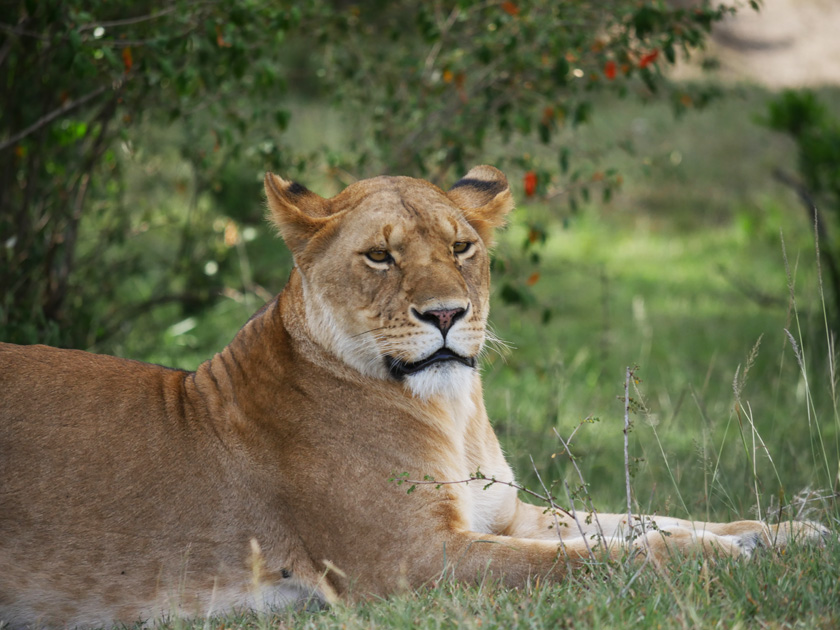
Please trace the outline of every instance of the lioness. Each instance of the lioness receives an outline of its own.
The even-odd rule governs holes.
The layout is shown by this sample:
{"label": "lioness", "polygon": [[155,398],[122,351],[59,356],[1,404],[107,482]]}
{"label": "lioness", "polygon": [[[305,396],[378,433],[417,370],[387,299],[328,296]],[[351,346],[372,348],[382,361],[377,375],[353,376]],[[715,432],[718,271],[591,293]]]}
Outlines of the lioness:
{"label": "lioness", "polygon": [[294,255],[295,268],[284,291],[253,316],[227,347],[193,372],[44,346],[0,346],[0,619],[13,627],[99,625],[172,615],[195,615],[392,592],[427,584],[444,574],[469,582],[490,575],[513,587],[537,577],[558,580],[600,547],[613,555],[628,547],[656,561],[674,550],[693,548],[734,555],[748,553],[758,544],[780,544],[798,533],[818,539],[820,527],[797,523],[772,528],[754,520],[720,524],[656,518],[656,527],[629,537],[626,514],[575,519],[521,502],[512,486],[480,483],[421,486],[411,494],[388,479],[397,471],[441,481],[464,480],[477,471],[506,483],[514,479],[486,415],[477,362],[486,338],[489,283],[488,249],[513,204],[505,176],[490,166],[478,166],[446,192],[423,180],[385,176],[355,183],[330,200],[269,173],[264,180],[271,218]]}

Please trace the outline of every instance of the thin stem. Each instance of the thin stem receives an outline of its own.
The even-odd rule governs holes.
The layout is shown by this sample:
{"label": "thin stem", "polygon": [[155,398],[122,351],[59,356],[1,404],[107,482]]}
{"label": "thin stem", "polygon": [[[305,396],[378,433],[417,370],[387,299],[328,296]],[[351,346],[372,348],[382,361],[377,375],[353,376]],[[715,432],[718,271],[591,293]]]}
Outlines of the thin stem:
{"label": "thin stem", "polygon": [[[583,528],[577,516],[577,512],[574,507],[574,503],[572,499],[568,484],[568,482],[564,480],[564,487],[567,499],[572,507],[572,516],[578,528],[587,551],[592,559],[596,561],[596,559],[587,539]],[[602,541],[605,547],[607,543],[603,538]]]}
{"label": "thin stem", "polygon": [[494,478],[486,478],[479,474],[471,474],[468,479],[449,481],[439,481],[432,479],[417,480],[396,478],[394,479],[406,484],[415,485],[432,485],[436,486],[460,484],[469,484],[470,482],[477,481],[485,482],[487,487],[498,484],[508,486],[531,496],[552,506],[558,511],[572,518],[572,512],[556,505],[551,497],[542,495],[527,488],[515,482],[510,482],[498,480]]}
{"label": "thin stem", "polygon": [[630,399],[629,394],[630,380],[633,373],[629,365],[626,369],[624,399],[625,406],[624,411],[624,448],[625,470],[626,499],[627,503],[628,527],[628,536],[632,532],[633,528],[632,503],[630,474],[629,449],[630,410]]}
{"label": "thin stem", "polygon": [[[569,458],[575,470],[582,485],[585,487],[585,481],[582,473],[570,449],[569,443],[571,442],[571,438],[581,425],[578,425],[573,432],[569,439],[569,442],[565,441],[560,435],[555,427],[553,430],[556,436],[560,441]],[[600,536],[602,540],[606,540],[603,529],[598,518],[597,512],[592,504],[591,498],[586,492],[589,499],[589,504],[588,508],[595,521]]]}
{"label": "thin stem", "polygon": [[106,91],[110,86],[103,85],[82,97],[73,101],[69,101],[60,107],[45,115],[28,127],[8,138],[0,143],[0,151],[1,151],[13,145],[22,139],[44,127],[57,118],[83,105]]}
{"label": "thin stem", "polygon": [[83,25],[78,28],[79,33],[88,30],[92,30],[99,27],[106,28],[131,25],[153,20],[172,13],[180,8],[173,6],[157,12],[141,16],[107,21],[101,21]]}

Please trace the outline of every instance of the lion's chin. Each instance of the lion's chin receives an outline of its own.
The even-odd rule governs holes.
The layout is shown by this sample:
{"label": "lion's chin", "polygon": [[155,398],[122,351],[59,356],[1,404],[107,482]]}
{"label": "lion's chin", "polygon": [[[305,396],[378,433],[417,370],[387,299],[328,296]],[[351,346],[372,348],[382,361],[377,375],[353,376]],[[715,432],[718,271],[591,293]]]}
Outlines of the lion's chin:
{"label": "lion's chin", "polygon": [[411,391],[414,396],[424,401],[434,398],[443,398],[453,401],[469,397],[476,372],[473,360],[472,365],[455,361],[443,361],[434,363],[419,371],[406,375],[403,380],[404,385]]}

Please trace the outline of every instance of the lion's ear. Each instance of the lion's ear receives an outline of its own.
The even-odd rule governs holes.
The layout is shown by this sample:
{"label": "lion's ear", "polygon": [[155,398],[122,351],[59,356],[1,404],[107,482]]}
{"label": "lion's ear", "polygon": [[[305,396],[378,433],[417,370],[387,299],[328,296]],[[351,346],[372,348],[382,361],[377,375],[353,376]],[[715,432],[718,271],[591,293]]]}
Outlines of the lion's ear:
{"label": "lion's ear", "polygon": [[464,215],[488,247],[492,247],[494,230],[504,225],[506,216],[512,209],[514,204],[506,177],[502,172],[492,166],[482,165],[473,168],[446,193],[450,200],[464,211]]}
{"label": "lion's ear", "polygon": [[264,184],[269,210],[269,217],[296,258],[302,252],[308,242],[329,220],[329,202],[300,184],[285,180],[270,172],[265,175]]}

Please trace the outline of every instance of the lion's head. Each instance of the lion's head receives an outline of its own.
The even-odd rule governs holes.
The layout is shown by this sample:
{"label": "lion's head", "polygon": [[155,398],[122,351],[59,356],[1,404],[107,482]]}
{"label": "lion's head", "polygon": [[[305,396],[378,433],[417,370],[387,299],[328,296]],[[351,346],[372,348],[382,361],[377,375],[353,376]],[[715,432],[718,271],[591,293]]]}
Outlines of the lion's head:
{"label": "lion's head", "polygon": [[321,197],[302,186],[267,173],[265,183],[271,217],[292,252],[302,282],[308,334],[324,348],[366,376],[404,382],[415,395],[424,399],[436,394],[458,395],[475,370],[477,357],[484,345],[489,293],[489,249],[495,228],[502,225],[513,204],[506,177],[492,166],[478,166],[446,192],[425,181],[404,177],[380,177],[355,183],[330,200]]}

